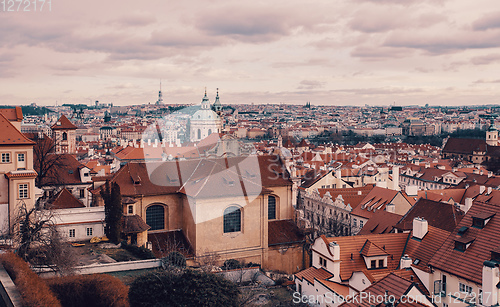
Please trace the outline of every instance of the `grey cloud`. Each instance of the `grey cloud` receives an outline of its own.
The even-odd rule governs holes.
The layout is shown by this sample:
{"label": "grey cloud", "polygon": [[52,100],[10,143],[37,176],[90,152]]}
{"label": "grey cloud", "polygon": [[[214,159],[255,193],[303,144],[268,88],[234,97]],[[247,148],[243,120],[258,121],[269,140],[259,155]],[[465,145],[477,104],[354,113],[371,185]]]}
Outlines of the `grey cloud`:
{"label": "grey cloud", "polygon": [[389,36],[386,40],[383,45],[391,47],[401,47],[419,49],[424,50],[432,54],[443,54],[468,49],[479,49],[499,47],[500,45],[500,32],[486,32],[482,33],[472,32],[464,32],[460,33],[450,33],[443,35],[436,35],[432,34],[424,35],[413,35],[409,33],[400,33]]}
{"label": "grey cloud", "polygon": [[365,60],[369,60],[373,61],[407,57],[412,54],[411,49],[401,48],[397,48],[381,46],[358,46],[352,50],[350,54],[352,57],[361,58]]}
{"label": "grey cloud", "polygon": [[298,30],[318,31],[320,32],[324,30],[320,25],[328,22],[329,15],[325,15],[320,8],[316,8],[309,5],[303,7],[297,6],[278,7],[274,6],[259,6],[255,5],[247,7],[243,5],[237,6],[230,6],[207,12],[202,15],[195,24],[196,28],[202,32],[212,36],[224,36],[238,41],[249,42],[267,42],[276,40],[284,36],[291,35],[293,31]]}
{"label": "grey cloud", "polygon": [[325,84],[326,83],[315,80],[302,80],[299,84],[298,89],[307,89],[311,90],[312,89],[323,88]]}
{"label": "grey cloud", "polygon": [[477,65],[485,65],[500,61],[500,54],[491,54],[487,55],[474,57],[471,59],[472,64]]}
{"label": "grey cloud", "polygon": [[474,80],[473,84],[483,84],[496,83],[500,83],[500,79],[492,80],[488,80],[480,79],[475,81]]}
{"label": "grey cloud", "polygon": [[483,16],[483,17],[475,21],[472,26],[474,30],[485,30],[497,28],[500,28],[500,12],[494,12]]}
{"label": "grey cloud", "polygon": [[119,18],[113,22],[115,23],[124,26],[130,26],[134,27],[143,26],[149,25],[154,23],[158,20],[156,18],[153,14],[145,13],[132,13],[134,14],[127,15],[120,18]]}

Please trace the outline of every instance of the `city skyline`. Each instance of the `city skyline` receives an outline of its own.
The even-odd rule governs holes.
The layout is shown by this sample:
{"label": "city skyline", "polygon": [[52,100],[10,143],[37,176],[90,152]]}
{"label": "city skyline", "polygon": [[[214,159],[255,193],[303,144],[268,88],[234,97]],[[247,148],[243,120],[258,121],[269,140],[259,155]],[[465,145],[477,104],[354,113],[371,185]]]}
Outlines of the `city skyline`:
{"label": "city skyline", "polygon": [[276,103],[326,105],[467,105],[498,104],[500,56],[500,11],[492,10],[496,2],[485,0],[476,2],[436,0],[418,1],[356,1],[316,1],[312,3],[297,1],[250,2],[242,0],[236,4],[228,1],[165,3],[156,0],[145,3],[109,1],[105,3],[94,1],[72,3],[52,1],[49,8],[29,7],[30,11],[9,12],[1,10],[0,77],[2,88],[0,98],[4,105],[36,104],[49,105],[71,103],[92,104],[95,100],[116,105],[130,105],[156,102],[161,79],[164,104],[186,104],[199,103],[207,86],[209,99],[214,100],[217,87],[223,104]]}

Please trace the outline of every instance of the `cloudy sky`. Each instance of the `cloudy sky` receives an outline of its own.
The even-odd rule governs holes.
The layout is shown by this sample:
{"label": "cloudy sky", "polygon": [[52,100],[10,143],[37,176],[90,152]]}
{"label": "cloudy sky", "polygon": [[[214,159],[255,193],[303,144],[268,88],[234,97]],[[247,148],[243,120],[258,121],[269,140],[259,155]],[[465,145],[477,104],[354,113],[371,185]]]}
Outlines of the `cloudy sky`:
{"label": "cloudy sky", "polygon": [[205,86],[212,101],[218,87],[222,103],[284,103],[303,104],[308,101],[315,105],[413,105],[467,105],[500,103],[500,8],[497,0],[350,0],[301,1],[295,0],[252,1],[192,0],[174,1],[154,0],[142,1],[52,0],[50,12],[46,3],[40,13],[40,0],[37,7],[29,6],[30,12],[7,12],[0,6],[0,104],[25,104],[33,102],[43,105],[70,103],[112,102],[117,105],[139,104],[156,101],[161,78],[165,103],[200,103]]}

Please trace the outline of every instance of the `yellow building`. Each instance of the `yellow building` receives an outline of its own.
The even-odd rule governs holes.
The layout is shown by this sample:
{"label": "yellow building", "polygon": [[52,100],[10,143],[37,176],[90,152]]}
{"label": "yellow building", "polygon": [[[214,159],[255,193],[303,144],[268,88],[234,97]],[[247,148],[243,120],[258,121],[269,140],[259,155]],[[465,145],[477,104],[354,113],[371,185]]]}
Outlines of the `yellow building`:
{"label": "yellow building", "polygon": [[[180,250],[196,261],[203,262],[208,255],[217,254],[219,262],[232,259],[261,264],[263,268],[293,273],[303,268],[304,264],[302,247],[304,238],[293,221],[294,211],[292,204],[292,183],[282,161],[276,156],[255,156],[255,167],[246,167],[245,157],[194,159],[178,161],[128,163],[115,174],[111,181],[119,184],[122,196],[130,198],[124,206],[124,215],[138,215],[151,227],[148,232],[148,239],[157,255],[164,256],[171,250]],[[93,191],[97,205],[103,205],[97,188]],[[151,167],[152,163],[157,163],[156,167]]]}
{"label": "yellow building", "polygon": [[[0,235],[8,234],[14,223],[18,206],[24,203],[27,208],[32,208],[35,203],[35,179],[37,175],[33,168],[33,147],[35,143],[24,136],[15,126],[18,122],[20,107],[19,110],[15,109],[0,109],[0,150]],[[13,113],[17,115],[13,119],[14,125],[9,119]],[[9,110],[17,110],[13,112]]]}

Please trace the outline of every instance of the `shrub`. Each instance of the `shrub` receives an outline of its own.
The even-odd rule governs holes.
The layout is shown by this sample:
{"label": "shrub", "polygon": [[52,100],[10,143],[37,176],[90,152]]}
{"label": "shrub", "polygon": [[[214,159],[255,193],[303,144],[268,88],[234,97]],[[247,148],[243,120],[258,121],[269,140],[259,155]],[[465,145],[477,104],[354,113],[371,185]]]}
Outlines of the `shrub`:
{"label": "shrub", "polygon": [[51,291],[45,282],[34,272],[30,268],[28,264],[15,254],[10,252],[0,255],[0,262],[5,268],[18,289],[20,293],[23,302],[23,306],[45,306],[49,307],[56,306],[61,306],[61,304],[54,294]]}
{"label": "shrub", "polygon": [[167,265],[183,268],[186,267],[186,258],[180,252],[174,251],[172,252],[171,252],[164,258],[161,260]]}
{"label": "shrub", "polygon": [[128,288],[117,278],[109,275],[101,274],[92,274],[90,275],[78,275],[52,278],[48,280],[49,287],[56,295],[64,307],[82,307],[91,306],[95,307],[116,306],[114,307],[128,306]]}
{"label": "shrub", "polygon": [[124,241],[121,242],[121,247],[128,251],[138,258],[143,259],[154,259],[156,258],[152,251],[148,249],[143,247],[139,247],[135,245],[130,245],[128,244]]}
{"label": "shrub", "polygon": [[166,272],[150,273],[136,278],[130,287],[129,292],[129,299],[131,307],[163,306],[237,306],[239,291],[236,285],[218,275],[190,270],[186,270],[183,274],[177,275]]}
{"label": "shrub", "polygon": [[242,267],[241,263],[238,260],[234,259],[229,259],[225,261],[224,264],[222,268],[226,270],[238,269]]}

